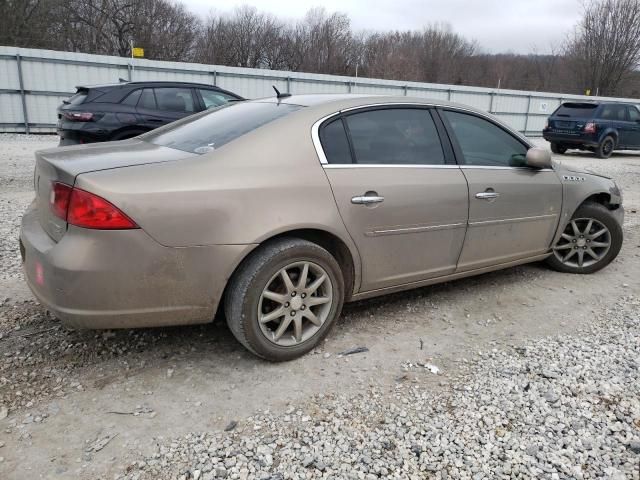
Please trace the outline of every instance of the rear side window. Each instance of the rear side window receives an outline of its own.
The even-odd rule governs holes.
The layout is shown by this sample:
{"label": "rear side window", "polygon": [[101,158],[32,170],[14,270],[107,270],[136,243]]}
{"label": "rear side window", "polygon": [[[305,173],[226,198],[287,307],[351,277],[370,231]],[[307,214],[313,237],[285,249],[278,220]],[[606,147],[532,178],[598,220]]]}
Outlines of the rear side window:
{"label": "rear side window", "polygon": [[424,109],[394,108],[368,111],[349,115],[345,117],[354,152],[355,163],[362,164],[407,164],[411,165],[430,164],[440,165],[445,163],[445,158],[436,127],[429,111]]}
{"label": "rear side window", "polygon": [[592,118],[598,105],[587,103],[564,103],[555,111],[553,115],[559,117],[586,119]]}
{"label": "rear side window", "polygon": [[195,115],[152,131],[140,137],[144,140],[154,144],[194,153],[203,154],[214,150],[270,122],[303,108],[298,105],[279,103],[241,102],[243,103],[232,103],[220,108]]}
{"label": "rear side window", "polygon": [[158,109],[163,111],[178,112],[195,112],[193,96],[190,89],[186,88],[154,88]]}
{"label": "rear side window", "polygon": [[445,116],[452,128],[463,155],[465,165],[484,166],[521,167],[526,165],[526,155],[528,148],[513,136],[488,120],[472,115],[451,111],[443,111]]}
{"label": "rear side window", "polygon": [[620,105],[610,104],[612,105],[603,105],[602,109],[599,115],[599,119],[622,121],[627,121],[626,112],[626,106]]}
{"label": "rear side window", "polygon": [[226,104],[227,102],[237,100],[236,98],[227,94],[213,90],[199,89],[204,105],[206,109],[213,108]]}
{"label": "rear side window", "polygon": [[122,104],[135,107],[137,104],[139,100],[142,93],[142,89],[138,89],[133,91],[122,100],[121,103]]}
{"label": "rear side window", "polygon": [[342,119],[338,118],[323,127],[320,132],[320,138],[325,156],[329,164],[347,164],[352,163],[352,161],[348,139],[344,127]]}
{"label": "rear side window", "polygon": [[151,109],[156,110],[156,102],[154,94],[153,89],[149,88],[145,88],[142,92],[141,96],[138,103],[138,107],[146,109]]}

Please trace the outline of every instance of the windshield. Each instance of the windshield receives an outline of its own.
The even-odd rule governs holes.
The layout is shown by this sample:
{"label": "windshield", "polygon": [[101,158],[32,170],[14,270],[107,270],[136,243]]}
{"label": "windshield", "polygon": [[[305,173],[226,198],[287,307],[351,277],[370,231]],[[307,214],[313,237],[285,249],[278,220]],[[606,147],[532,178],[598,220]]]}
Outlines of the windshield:
{"label": "windshield", "polygon": [[212,151],[270,122],[304,107],[297,105],[277,103],[243,102],[241,103],[234,103],[187,118],[143,135],[142,139],[151,143],[193,153],[202,154]]}

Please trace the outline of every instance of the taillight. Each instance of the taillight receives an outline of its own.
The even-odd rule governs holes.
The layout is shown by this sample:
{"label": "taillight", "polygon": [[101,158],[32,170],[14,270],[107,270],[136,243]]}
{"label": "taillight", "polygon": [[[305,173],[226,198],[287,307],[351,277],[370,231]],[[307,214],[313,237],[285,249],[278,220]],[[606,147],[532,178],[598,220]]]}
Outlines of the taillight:
{"label": "taillight", "polygon": [[59,182],[54,182],[52,190],[51,205],[52,210],[55,215],[65,220],[70,224],[83,228],[108,230],[113,229],[132,229],[139,228],[137,224],[119,209],[105,199],[94,194]]}
{"label": "taillight", "polygon": [[596,127],[597,129],[596,123],[591,122],[587,122],[584,128],[584,132],[587,133],[593,134],[596,133]]}
{"label": "taillight", "polygon": [[53,213],[58,217],[66,221],[66,219],[71,193],[73,188],[71,186],[58,182],[53,182],[50,197],[50,205]]}
{"label": "taillight", "polygon": [[77,121],[81,122],[92,121],[94,118],[94,114],[90,112],[75,112],[68,111],[61,113],[65,118],[71,121]]}

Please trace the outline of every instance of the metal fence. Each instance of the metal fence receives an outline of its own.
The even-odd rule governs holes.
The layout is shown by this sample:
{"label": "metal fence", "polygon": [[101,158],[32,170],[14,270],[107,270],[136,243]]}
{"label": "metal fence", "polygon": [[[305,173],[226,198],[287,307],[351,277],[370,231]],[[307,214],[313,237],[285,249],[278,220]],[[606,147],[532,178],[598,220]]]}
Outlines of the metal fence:
{"label": "metal fence", "polygon": [[[597,100],[606,98],[535,92],[350,77],[187,63],[158,61],[77,53],[0,46],[0,132],[41,133],[55,131],[57,105],[75,92],[75,86],[118,82],[120,78],[131,81],[160,80],[197,82],[220,86],[248,98],[257,98],[273,95],[272,84],[284,92],[295,94],[322,93],[350,93],[400,95],[449,100],[481,109],[495,115],[516,129],[530,136],[540,135],[546,118],[561,102],[569,100]],[[638,100],[606,97],[607,101],[621,101],[638,104]]]}

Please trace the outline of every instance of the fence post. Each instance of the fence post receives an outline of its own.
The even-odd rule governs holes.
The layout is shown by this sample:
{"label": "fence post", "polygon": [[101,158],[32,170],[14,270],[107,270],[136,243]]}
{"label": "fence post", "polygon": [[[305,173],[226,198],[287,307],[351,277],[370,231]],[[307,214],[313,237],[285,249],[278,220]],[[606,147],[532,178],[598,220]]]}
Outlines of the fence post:
{"label": "fence post", "polygon": [[493,92],[490,92],[490,102],[489,111],[488,113],[492,114],[493,112],[494,102],[495,92],[491,91]]}
{"label": "fence post", "polygon": [[447,92],[447,100],[450,101],[451,101],[452,94],[452,90],[450,89],[448,89]]}
{"label": "fence post", "polygon": [[351,93],[352,91],[352,89],[351,82],[349,81],[346,82],[348,89],[348,93]]}
{"label": "fence post", "polygon": [[530,109],[531,105],[532,97],[531,95],[528,96],[527,109],[525,115],[524,135],[526,135],[528,130],[529,118]]}
{"label": "fence post", "polygon": [[132,79],[132,67],[130,63],[127,63],[128,77],[128,79],[131,83]]}
{"label": "fence post", "polygon": [[403,88],[404,90],[404,96],[408,96],[408,86],[406,85],[405,84]]}
{"label": "fence post", "polygon": [[287,93],[291,93],[291,89],[290,86],[291,82],[291,78],[289,77],[286,78],[287,84]]}
{"label": "fence post", "polygon": [[25,128],[25,133],[29,135],[30,131],[29,122],[26,101],[22,71],[21,58],[20,54],[16,54],[17,67],[21,100],[22,104],[23,116]]}
{"label": "fence post", "polygon": [[213,86],[217,86],[217,71],[213,70],[215,71],[210,72],[213,76]]}

